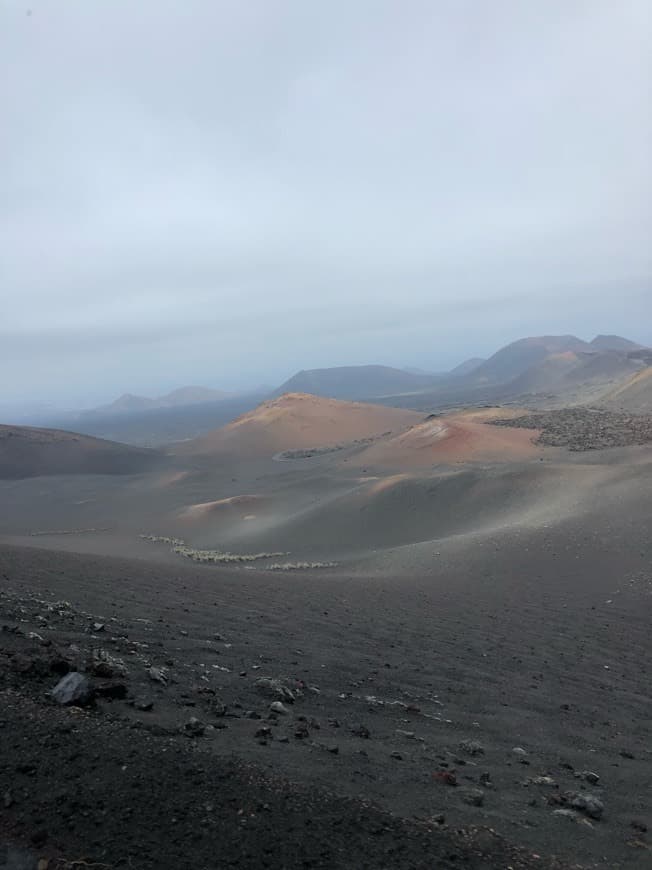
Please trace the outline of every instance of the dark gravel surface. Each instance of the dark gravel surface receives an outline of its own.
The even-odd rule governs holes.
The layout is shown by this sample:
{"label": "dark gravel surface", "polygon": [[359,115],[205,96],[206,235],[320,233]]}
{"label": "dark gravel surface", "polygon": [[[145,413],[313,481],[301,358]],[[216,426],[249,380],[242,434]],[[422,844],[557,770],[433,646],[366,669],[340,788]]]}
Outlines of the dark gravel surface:
{"label": "dark gravel surface", "polygon": [[563,409],[528,414],[519,417],[489,421],[490,425],[542,430],[535,442],[549,446],[565,447],[572,451],[600,450],[605,448],[634,446],[652,443],[652,415],[636,415],[586,408],[565,408]]}
{"label": "dark gravel surface", "polygon": [[[117,659],[92,659],[92,636],[83,652],[53,643],[62,639],[54,629],[49,631],[46,645],[24,630],[34,621],[43,633],[43,614],[63,613],[67,630],[88,629],[88,617],[57,601],[51,611],[34,601],[1,594],[0,651],[0,867],[24,870],[102,868],[419,868],[562,867],[561,862],[536,860],[529,852],[512,847],[491,829],[449,828],[443,815],[421,820],[404,820],[366,801],[341,796],[263,772],[261,767],[206,747],[219,736],[219,729],[206,722],[222,723],[222,712],[210,694],[200,722],[194,717],[179,729],[151,715],[149,721],[128,718],[117,706],[128,678],[105,675],[117,666]],[[80,698],[80,706],[57,706],[48,692],[67,668],[81,668],[81,655],[95,699]],[[273,719],[268,724],[252,721],[253,735],[272,732]],[[135,708],[149,713],[152,702],[140,703]]]}
{"label": "dark gravel surface", "polygon": [[543,864],[508,847],[499,836],[488,832],[452,830],[443,825],[403,821],[365,802],[340,797],[263,775],[257,767],[200,751],[193,741],[161,733],[150,727],[131,728],[107,713],[55,709],[6,689],[2,695],[2,805],[0,825],[1,838],[25,858],[26,867],[37,868],[39,860],[48,860],[48,868],[220,868],[225,867],[312,868],[539,867]]}
{"label": "dark gravel surface", "polygon": [[[0,548],[0,841],[34,849],[34,857],[112,867],[484,867],[648,867],[651,854],[646,826],[650,824],[649,619],[652,587],[647,546],[621,548],[617,527],[607,536],[586,536],[571,528],[567,538],[496,543],[424,578],[296,575],[283,577],[15,548]],[[87,675],[97,696],[91,706],[59,708],[48,695],[67,668]],[[627,524],[628,542],[645,532],[646,516]],[[586,810],[589,795],[599,802],[597,817]],[[261,676],[279,684],[256,685]]]}

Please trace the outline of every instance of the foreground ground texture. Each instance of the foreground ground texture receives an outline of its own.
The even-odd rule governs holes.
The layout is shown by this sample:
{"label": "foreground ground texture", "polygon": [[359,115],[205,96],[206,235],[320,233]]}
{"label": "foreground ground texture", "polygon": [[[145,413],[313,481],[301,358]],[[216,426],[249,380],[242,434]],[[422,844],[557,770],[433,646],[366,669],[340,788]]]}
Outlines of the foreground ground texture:
{"label": "foreground ground texture", "polygon": [[[3,547],[0,554],[0,867],[130,867],[134,868],[305,867],[423,868],[428,867],[649,867],[652,777],[649,620],[652,595],[648,512],[632,516],[584,519],[561,529],[482,538],[473,544],[442,543],[430,571],[414,576],[335,571],[292,576]],[[96,699],[64,708],[47,695],[66,671],[85,673]]]}

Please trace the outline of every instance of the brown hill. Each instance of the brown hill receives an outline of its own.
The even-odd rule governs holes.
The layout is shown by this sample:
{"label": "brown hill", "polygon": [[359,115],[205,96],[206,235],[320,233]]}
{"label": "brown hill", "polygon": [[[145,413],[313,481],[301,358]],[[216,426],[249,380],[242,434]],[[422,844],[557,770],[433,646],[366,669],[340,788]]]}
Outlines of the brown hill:
{"label": "brown hill", "polygon": [[237,454],[241,456],[271,456],[281,451],[334,446],[402,430],[409,426],[422,421],[423,415],[417,412],[363,403],[347,402],[300,393],[290,393],[264,403],[224,427],[195,440],[178,445],[174,453],[185,455]]}
{"label": "brown hill", "polygon": [[610,351],[588,353],[568,351],[564,353],[551,354],[532,366],[508,384],[512,395],[552,392],[562,395],[579,389],[600,386],[605,390],[617,382],[634,374],[642,365],[639,361],[622,352]]}
{"label": "brown hill", "polygon": [[652,365],[636,373],[623,383],[606,394],[602,399],[600,404],[614,410],[620,410],[632,413],[652,413]]}
{"label": "brown hill", "polygon": [[554,389],[581,365],[581,357],[578,353],[571,351],[560,353],[551,354],[532,366],[508,384],[514,395],[529,393],[547,392]]}
{"label": "brown hill", "polygon": [[542,336],[525,338],[514,342],[502,348],[472,372],[471,377],[475,383],[506,383],[522,374],[551,355],[592,351],[591,345],[572,335],[562,336]]}
{"label": "brown hill", "polygon": [[12,479],[48,475],[73,474],[130,474],[149,470],[162,464],[164,457],[152,450],[138,448],[60,430],[0,425],[0,479]]}
{"label": "brown hill", "polygon": [[628,354],[616,351],[607,351],[602,353],[580,355],[579,365],[565,376],[564,380],[577,386],[617,381],[635,374],[641,367],[641,363],[632,358]]}
{"label": "brown hill", "polygon": [[543,451],[532,442],[538,433],[524,432],[508,426],[500,429],[500,435],[495,437],[492,430],[496,427],[486,425],[487,420],[515,415],[517,411],[494,408],[463,412],[428,419],[413,426],[398,435],[381,440],[369,446],[356,457],[355,464],[378,468],[389,468],[398,470],[442,464],[480,461],[509,462],[540,455]]}

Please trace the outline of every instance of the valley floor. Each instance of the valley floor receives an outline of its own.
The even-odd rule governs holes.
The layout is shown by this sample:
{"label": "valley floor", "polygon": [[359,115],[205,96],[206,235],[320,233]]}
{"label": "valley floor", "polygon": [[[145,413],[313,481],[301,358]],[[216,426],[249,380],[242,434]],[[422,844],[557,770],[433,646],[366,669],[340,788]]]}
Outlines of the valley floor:
{"label": "valley floor", "polygon": [[[6,546],[0,548],[0,796],[0,835],[29,863],[4,865],[34,867],[37,858],[48,858],[51,867],[369,867],[650,867],[651,852],[652,736],[650,697],[652,581],[649,507],[642,501],[638,512],[577,518],[553,529],[493,533],[469,546],[445,546],[427,569],[412,573],[355,569],[286,574],[160,563]],[[94,707],[59,708],[46,695],[66,668],[89,671],[99,694]]]}
{"label": "valley floor", "polygon": [[[513,409],[474,409],[441,418],[409,414],[393,432],[381,407],[371,428],[360,429],[361,410],[290,395],[209,438],[212,453],[184,447],[136,473],[94,474],[83,464],[73,473],[2,480],[0,490],[0,869],[79,870],[83,868],[442,868],[649,868],[652,864],[652,725],[650,687],[652,664],[652,460],[649,421],[575,410],[531,417]],[[48,694],[69,670],[91,680],[93,697],[63,708]],[[324,413],[335,428],[328,442],[321,440]],[[500,416],[510,425],[485,425]]]}

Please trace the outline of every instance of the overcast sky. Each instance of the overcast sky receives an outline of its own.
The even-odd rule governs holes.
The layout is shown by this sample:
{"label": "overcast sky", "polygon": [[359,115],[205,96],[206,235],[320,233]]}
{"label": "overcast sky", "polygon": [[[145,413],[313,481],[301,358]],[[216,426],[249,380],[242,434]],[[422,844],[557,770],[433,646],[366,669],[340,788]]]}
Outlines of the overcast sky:
{"label": "overcast sky", "polygon": [[652,4],[647,0],[318,0],[0,0],[0,366],[3,401],[100,402],[124,391],[153,394],[190,382],[229,389],[282,380],[300,368],[365,363],[447,368],[470,355],[487,355],[506,342],[527,334],[619,332],[652,343],[652,151],[651,84]]}

